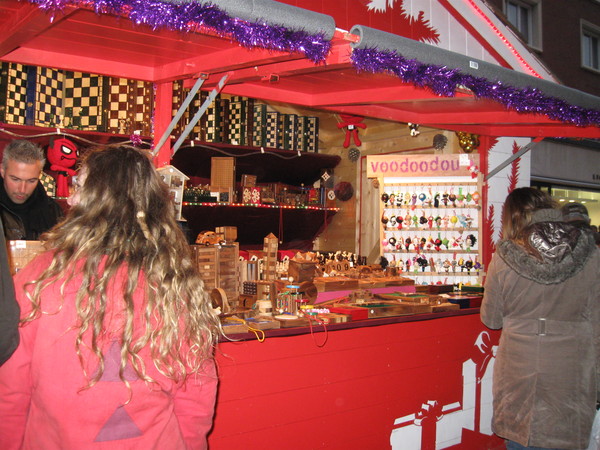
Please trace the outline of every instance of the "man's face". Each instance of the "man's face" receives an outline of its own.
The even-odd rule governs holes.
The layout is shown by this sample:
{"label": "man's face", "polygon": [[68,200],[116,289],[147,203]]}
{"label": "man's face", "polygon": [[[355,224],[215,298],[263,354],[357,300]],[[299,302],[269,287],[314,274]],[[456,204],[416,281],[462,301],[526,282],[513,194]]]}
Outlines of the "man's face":
{"label": "man's face", "polygon": [[4,187],[10,199],[16,204],[23,204],[33,193],[37,185],[42,168],[40,160],[33,163],[26,163],[9,160],[5,166],[0,166],[0,172],[4,180]]}

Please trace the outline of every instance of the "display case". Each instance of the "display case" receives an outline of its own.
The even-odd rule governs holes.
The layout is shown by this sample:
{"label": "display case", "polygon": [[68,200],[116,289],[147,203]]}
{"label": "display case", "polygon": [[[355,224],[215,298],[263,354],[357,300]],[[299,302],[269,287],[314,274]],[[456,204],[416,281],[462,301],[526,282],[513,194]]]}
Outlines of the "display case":
{"label": "display case", "polygon": [[[482,257],[480,249],[482,216],[481,203],[481,178],[476,169],[476,156],[459,155],[427,156],[405,157],[399,160],[387,160],[383,166],[387,176],[378,177],[380,181],[380,254],[390,266],[402,271],[404,275],[413,278],[417,284],[481,284],[483,274]],[[371,164],[378,164],[375,159],[371,159]]]}

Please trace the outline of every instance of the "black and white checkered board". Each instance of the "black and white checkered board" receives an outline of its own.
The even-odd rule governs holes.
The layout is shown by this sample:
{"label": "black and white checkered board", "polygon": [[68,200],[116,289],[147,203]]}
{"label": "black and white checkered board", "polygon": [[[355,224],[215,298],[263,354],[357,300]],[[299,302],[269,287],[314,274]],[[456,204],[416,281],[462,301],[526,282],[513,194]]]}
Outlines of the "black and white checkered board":
{"label": "black and white checkered board", "polygon": [[319,117],[303,116],[300,119],[299,130],[301,130],[301,134],[299,136],[300,141],[299,143],[300,147],[303,151],[310,152],[318,152],[318,133]]}
{"label": "black and white checkered board", "polygon": [[205,127],[205,142],[224,142],[226,136],[227,130],[226,116],[228,107],[228,101],[217,97],[207,110],[207,117]]}
{"label": "black and white checkered board", "polygon": [[266,105],[264,104],[255,103],[253,107],[253,111],[252,130],[253,128],[251,145],[258,147],[262,147],[266,145],[266,118],[267,112]]}
{"label": "black and white checkered board", "polygon": [[48,196],[53,197],[57,196],[56,195],[56,182],[54,178],[48,174],[44,173],[46,172],[41,172],[39,177],[40,181],[46,192]]}
{"label": "black and white checkered board", "polygon": [[9,124],[26,124],[27,100],[27,69],[25,65],[10,62],[8,70],[8,76],[6,102],[6,107],[5,122]]}
{"label": "black and white checkered board", "polygon": [[64,72],[51,68],[37,67],[36,86],[35,117],[35,124],[38,126],[61,126],[63,127],[67,125],[63,119],[63,90]]}
{"label": "black and white checkered board", "polygon": [[131,85],[135,102],[129,107],[133,107],[133,131],[140,131],[142,135],[149,136],[152,132],[152,118],[154,106],[153,101],[154,97],[153,92],[153,83],[137,80]]}
{"label": "black and white checkered board", "polygon": [[[198,91],[183,116],[183,126],[178,136],[194,117],[196,113],[201,107],[208,95],[206,92]],[[201,141],[205,141],[205,132],[206,134],[205,126],[207,119],[208,109],[194,126],[192,130],[189,134],[186,139],[193,141],[197,140]],[[189,90],[187,89],[183,91],[185,96],[182,99],[182,103],[189,94]]]}
{"label": "black and white checkered board", "polygon": [[229,103],[229,108],[228,115],[229,121],[228,142],[235,145],[246,145],[246,112],[245,108],[246,106],[244,101],[233,101],[233,98]]}
{"label": "black and white checkered board", "polygon": [[272,111],[267,111],[266,118],[265,146],[269,147],[278,148],[280,144],[280,113]]}
{"label": "black and white checkered board", "polygon": [[125,134],[128,133],[131,128],[131,120],[128,116],[129,92],[128,80],[123,78],[110,78],[110,84],[108,94],[108,130],[113,133]]}
{"label": "black and white checkered board", "polygon": [[102,116],[102,100],[103,78],[100,76],[86,73],[67,71],[65,74],[64,115],[69,128],[85,130],[101,131],[103,123]]}
{"label": "black and white checkered board", "polygon": [[[179,80],[173,81],[172,102],[172,110],[171,117],[174,118],[181,105],[185,99],[187,91],[184,92],[183,85],[183,81]],[[173,129],[171,133],[172,136],[179,136],[183,130],[185,126],[186,122],[185,121],[185,113],[179,120]]]}
{"label": "black and white checkered board", "polygon": [[297,114],[282,114],[282,142],[284,150],[298,150],[298,129],[299,122]]}

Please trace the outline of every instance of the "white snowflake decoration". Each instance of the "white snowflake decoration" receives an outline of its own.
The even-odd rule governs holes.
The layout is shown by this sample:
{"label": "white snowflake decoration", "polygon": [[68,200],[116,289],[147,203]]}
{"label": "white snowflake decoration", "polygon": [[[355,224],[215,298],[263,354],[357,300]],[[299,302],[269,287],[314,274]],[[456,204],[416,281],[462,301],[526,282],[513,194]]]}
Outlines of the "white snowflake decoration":
{"label": "white snowflake decoration", "polygon": [[386,11],[388,7],[392,9],[396,0],[369,0],[367,3],[367,7],[369,11],[373,10],[373,11],[382,13]]}

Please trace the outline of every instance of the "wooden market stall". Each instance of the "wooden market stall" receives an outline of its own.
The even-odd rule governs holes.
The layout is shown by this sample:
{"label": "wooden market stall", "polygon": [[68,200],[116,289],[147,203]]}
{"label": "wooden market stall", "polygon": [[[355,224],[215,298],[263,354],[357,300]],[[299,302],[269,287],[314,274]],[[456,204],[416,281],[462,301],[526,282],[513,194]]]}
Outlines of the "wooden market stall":
{"label": "wooden market stall", "polygon": [[[211,92],[337,114],[394,124],[416,123],[425,128],[481,135],[483,141],[499,136],[600,138],[600,104],[597,98],[543,79],[525,60],[521,71],[509,69],[520,55],[484,46],[497,59],[494,64],[383,31],[373,12],[360,13],[349,0],[335,7],[320,1],[299,2],[305,9],[268,0],[228,1],[198,2],[190,9],[175,1],[143,2],[109,2],[56,0],[52,2],[7,0],[0,3],[0,56],[4,72],[0,84],[6,106],[0,113],[3,140],[25,135],[42,141],[46,132],[72,135],[92,143],[139,141],[153,144],[157,168],[175,165],[189,176],[204,178],[210,152],[243,160],[251,153],[252,162],[243,173],[309,185],[340,162],[340,155],[309,153],[266,145],[232,145],[214,140],[195,142],[182,127],[171,129],[172,119],[187,97],[175,95],[201,86],[204,101]],[[263,343],[251,335],[241,335],[236,342],[223,342],[217,355],[221,381],[211,448],[407,448],[499,448],[500,442],[489,430],[493,352],[499,336],[481,325],[476,307],[454,311],[267,332]],[[248,244],[259,244],[269,232],[282,232],[291,240],[310,247],[315,236],[331,223],[340,207],[324,204],[316,208],[266,208],[204,204],[197,207],[188,203],[183,208],[196,232],[207,227],[206,219],[228,221],[217,225],[243,225],[248,213],[258,225],[244,238]],[[58,104],[42,109],[52,95],[53,77],[59,72],[64,88],[72,88],[70,99],[85,98],[88,103],[69,103],[69,116],[56,119]],[[471,208],[481,225],[486,219],[487,153],[479,152],[481,209]],[[442,1],[450,16],[465,8],[486,19],[478,1]],[[289,158],[285,165],[276,161],[267,174],[249,172],[263,166],[265,153]],[[44,80],[45,92],[26,90],[27,77]],[[299,223],[303,233],[284,229],[282,223]],[[482,248],[481,259],[488,261],[491,249]],[[487,242],[481,226],[478,239]],[[348,132],[352,123],[339,122]],[[95,80],[82,87],[80,79]],[[351,220],[361,223],[357,213]]]}

